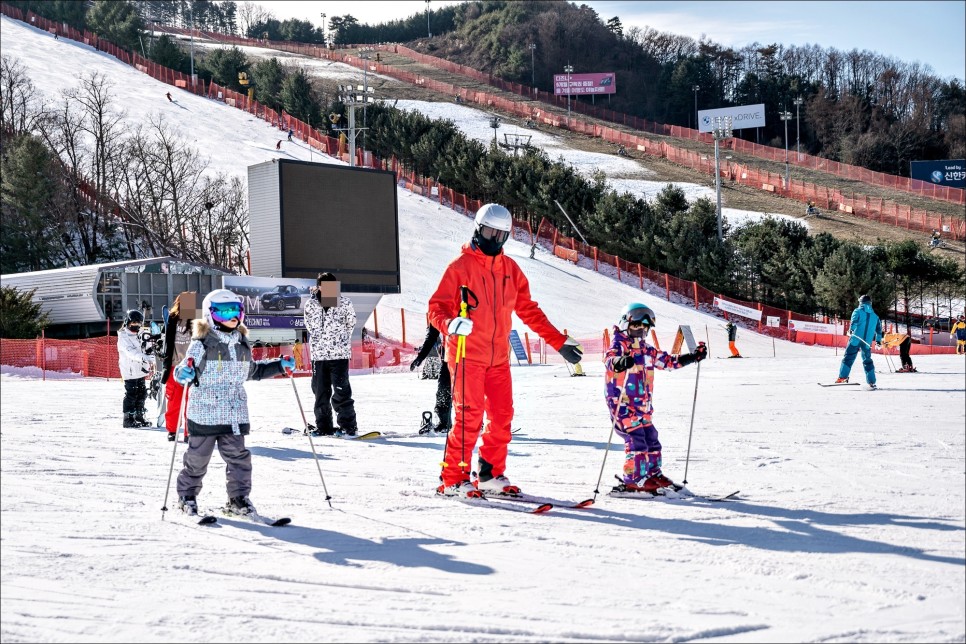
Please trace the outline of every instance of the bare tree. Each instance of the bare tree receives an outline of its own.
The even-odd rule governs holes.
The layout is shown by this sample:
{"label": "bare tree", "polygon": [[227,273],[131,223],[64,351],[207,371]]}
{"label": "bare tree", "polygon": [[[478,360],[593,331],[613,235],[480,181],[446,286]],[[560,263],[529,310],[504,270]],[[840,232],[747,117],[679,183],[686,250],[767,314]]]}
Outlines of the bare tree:
{"label": "bare tree", "polygon": [[0,58],[0,130],[16,135],[35,131],[39,120],[43,118],[45,108],[37,90],[20,60],[5,55]]}
{"label": "bare tree", "polygon": [[240,31],[242,36],[249,36],[249,30],[252,26],[270,19],[274,15],[261,6],[251,2],[243,2],[238,5],[236,13]]}
{"label": "bare tree", "polygon": [[161,117],[156,117],[147,125],[138,129],[125,143],[123,171],[123,197],[119,200],[127,235],[134,253],[170,254],[186,259],[226,267],[237,265],[236,258],[243,256],[249,245],[247,228],[248,215],[243,183],[238,179],[228,180],[224,175],[208,176],[208,165],[185,140],[172,132]]}

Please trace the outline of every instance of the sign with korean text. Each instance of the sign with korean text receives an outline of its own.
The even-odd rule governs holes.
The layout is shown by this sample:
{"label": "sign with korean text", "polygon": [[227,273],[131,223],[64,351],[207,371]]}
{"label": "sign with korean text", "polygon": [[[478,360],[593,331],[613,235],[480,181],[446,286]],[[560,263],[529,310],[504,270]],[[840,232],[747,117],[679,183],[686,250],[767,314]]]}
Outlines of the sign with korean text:
{"label": "sign with korean text", "polygon": [[966,188],[966,160],[958,160],[922,161],[911,161],[910,166],[910,178],[948,187]]}
{"label": "sign with korean text", "polygon": [[560,96],[573,95],[616,94],[616,78],[614,73],[586,73],[582,74],[554,74],[554,94]]}
{"label": "sign with korean text", "polygon": [[765,104],[760,104],[705,110],[700,110],[698,114],[699,132],[710,133],[714,129],[716,117],[730,117],[732,130],[760,127],[764,127],[766,123],[765,118]]}

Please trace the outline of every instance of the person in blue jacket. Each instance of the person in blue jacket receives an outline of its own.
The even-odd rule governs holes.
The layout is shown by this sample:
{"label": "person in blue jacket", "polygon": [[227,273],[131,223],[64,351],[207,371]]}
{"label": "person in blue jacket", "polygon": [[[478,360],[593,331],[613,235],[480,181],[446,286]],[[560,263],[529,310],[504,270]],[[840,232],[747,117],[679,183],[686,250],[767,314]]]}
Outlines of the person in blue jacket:
{"label": "person in blue jacket", "polygon": [[849,330],[849,341],[840,367],[839,376],[835,383],[847,383],[849,379],[849,374],[858,352],[862,352],[863,364],[866,380],[870,389],[876,389],[876,381],[875,370],[871,352],[875,344],[882,342],[882,331],[880,319],[873,310],[870,295],[862,295],[859,299],[859,305],[852,313]]}

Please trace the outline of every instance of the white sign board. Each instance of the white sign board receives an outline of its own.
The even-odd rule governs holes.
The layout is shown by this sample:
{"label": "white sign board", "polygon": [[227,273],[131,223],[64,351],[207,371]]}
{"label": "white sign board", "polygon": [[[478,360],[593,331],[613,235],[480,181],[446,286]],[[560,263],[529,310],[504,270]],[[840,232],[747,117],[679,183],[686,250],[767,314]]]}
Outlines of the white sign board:
{"label": "white sign board", "polygon": [[766,316],[766,325],[769,327],[780,327],[780,317],[774,316]]}
{"label": "white sign board", "polygon": [[714,306],[724,311],[757,321],[761,321],[762,311],[720,299],[716,297],[714,300]]}
{"label": "white sign board", "polygon": [[731,117],[731,130],[761,127],[766,125],[764,104],[751,105],[705,110],[700,110],[698,114],[699,132],[710,133],[714,129],[715,117]]}
{"label": "white sign board", "polygon": [[815,322],[793,320],[789,320],[789,326],[790,330],[800,332],[826,334],[836,334],[836,327],[832,324],[826,324]]}

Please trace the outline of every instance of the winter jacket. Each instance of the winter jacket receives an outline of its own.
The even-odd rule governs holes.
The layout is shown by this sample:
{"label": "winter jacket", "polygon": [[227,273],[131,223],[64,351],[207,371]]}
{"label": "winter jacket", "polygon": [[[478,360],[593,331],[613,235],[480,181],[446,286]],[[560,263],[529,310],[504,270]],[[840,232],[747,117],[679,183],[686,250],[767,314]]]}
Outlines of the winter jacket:
{"label": "winter jacket", "polygon": [[162,372],[161,383],[166,384],[174,365],[178,364],[184,359],[187,348],[191,340],[191,320],[182,321],[175,315],[170,315],[165,329],[164,346],[164,353],[162,357]]}
{"label": "winter jacket", "polygon": [[341,295],[337,306],[324,308],[315,296],[305,301],[304,312],[305,327],[309,333],[310,352],[312,361],[347,359],[351,358],[351,338],[357,320],[353,304],[347,297]]}
{"label": "winter jacket", "polygon": [[738,330],[737,325],[729,322],[726,326],[726,330],[728,335],[729,342],[732,342],[736,341],[737,334]]}
{"label": "winter jacket", "polygon": [[870,345],[874,342],[881,342],[882,338],[882,332],[880,320],[873,310],[871,304],[862,304],[854,310],[851,317],[849,330],[850,336],[849,344],[855,345],[864,344]]}
{"label": "winter jacket", "polygon": [[[477,308],[468,312],[474,328],[465,340],[465,359],[470,362],[494,366],[509,362],[509,333],[511,329],[511,314],[515,312],[519,318],[553,348],[559,351],[567,338],[551,324],[536,302],[531,298],[529,282],[516,262],[501,252],[495,256],[487,256],[471,244],[467,243],[463,247],[460,255],[448,265],[435,292],[429,300],[429,321],[436,329],[445,334],[451,320],[460,315],[461,287],[466,285],[478,299]],[[454,334],[446,336],[445,351],[451,359],[457,355],[458,336]]]}
{"label": "winter jacket", "polygon": [[247,337],[248,330],[242,325],[232,332],[223,332],[212,328],[203,320],[195,320],[193,327],[194,332],[184,360],[179,365],[186,365],[188,358],[193,358],[197,384],[189,394],[187,414],[188,433],[193,436],[207,436],[231,434],[248,434],[250,429],[246,395],[244,382],[284,374],[279,359],[253,362],[251,358],[251,350]]}
{"label": "winter jacket", "polygon": [[117,348],[118,352],[118,361],[121,378],[125,380],[143,378],[150,372],[151,366],[154,362],[154,358],[143,351],[140,339],[136,333],[123,326],[118,332]]}
{"label": "winter jacket", "polygon": [[[632,429],[643,421],[650,423],[653,412],[652,400],[654,369],[673,370],[682,366],[677,358],[648,344],[641,338],[635,347],[634,340],[614,326],[612,345],[604,356],[605,372],[606,401],[612,417],[617,418],[625,430]],[[618,374],[614,371],[613,364],[616,359],[625,355],[630,355],[634,358],[635,366]]]}
{"label": "winter jacket", "polygon": [[951,327],[950,336],[955,338],[960,341],[966,341],[966,322],[958,321]]}

